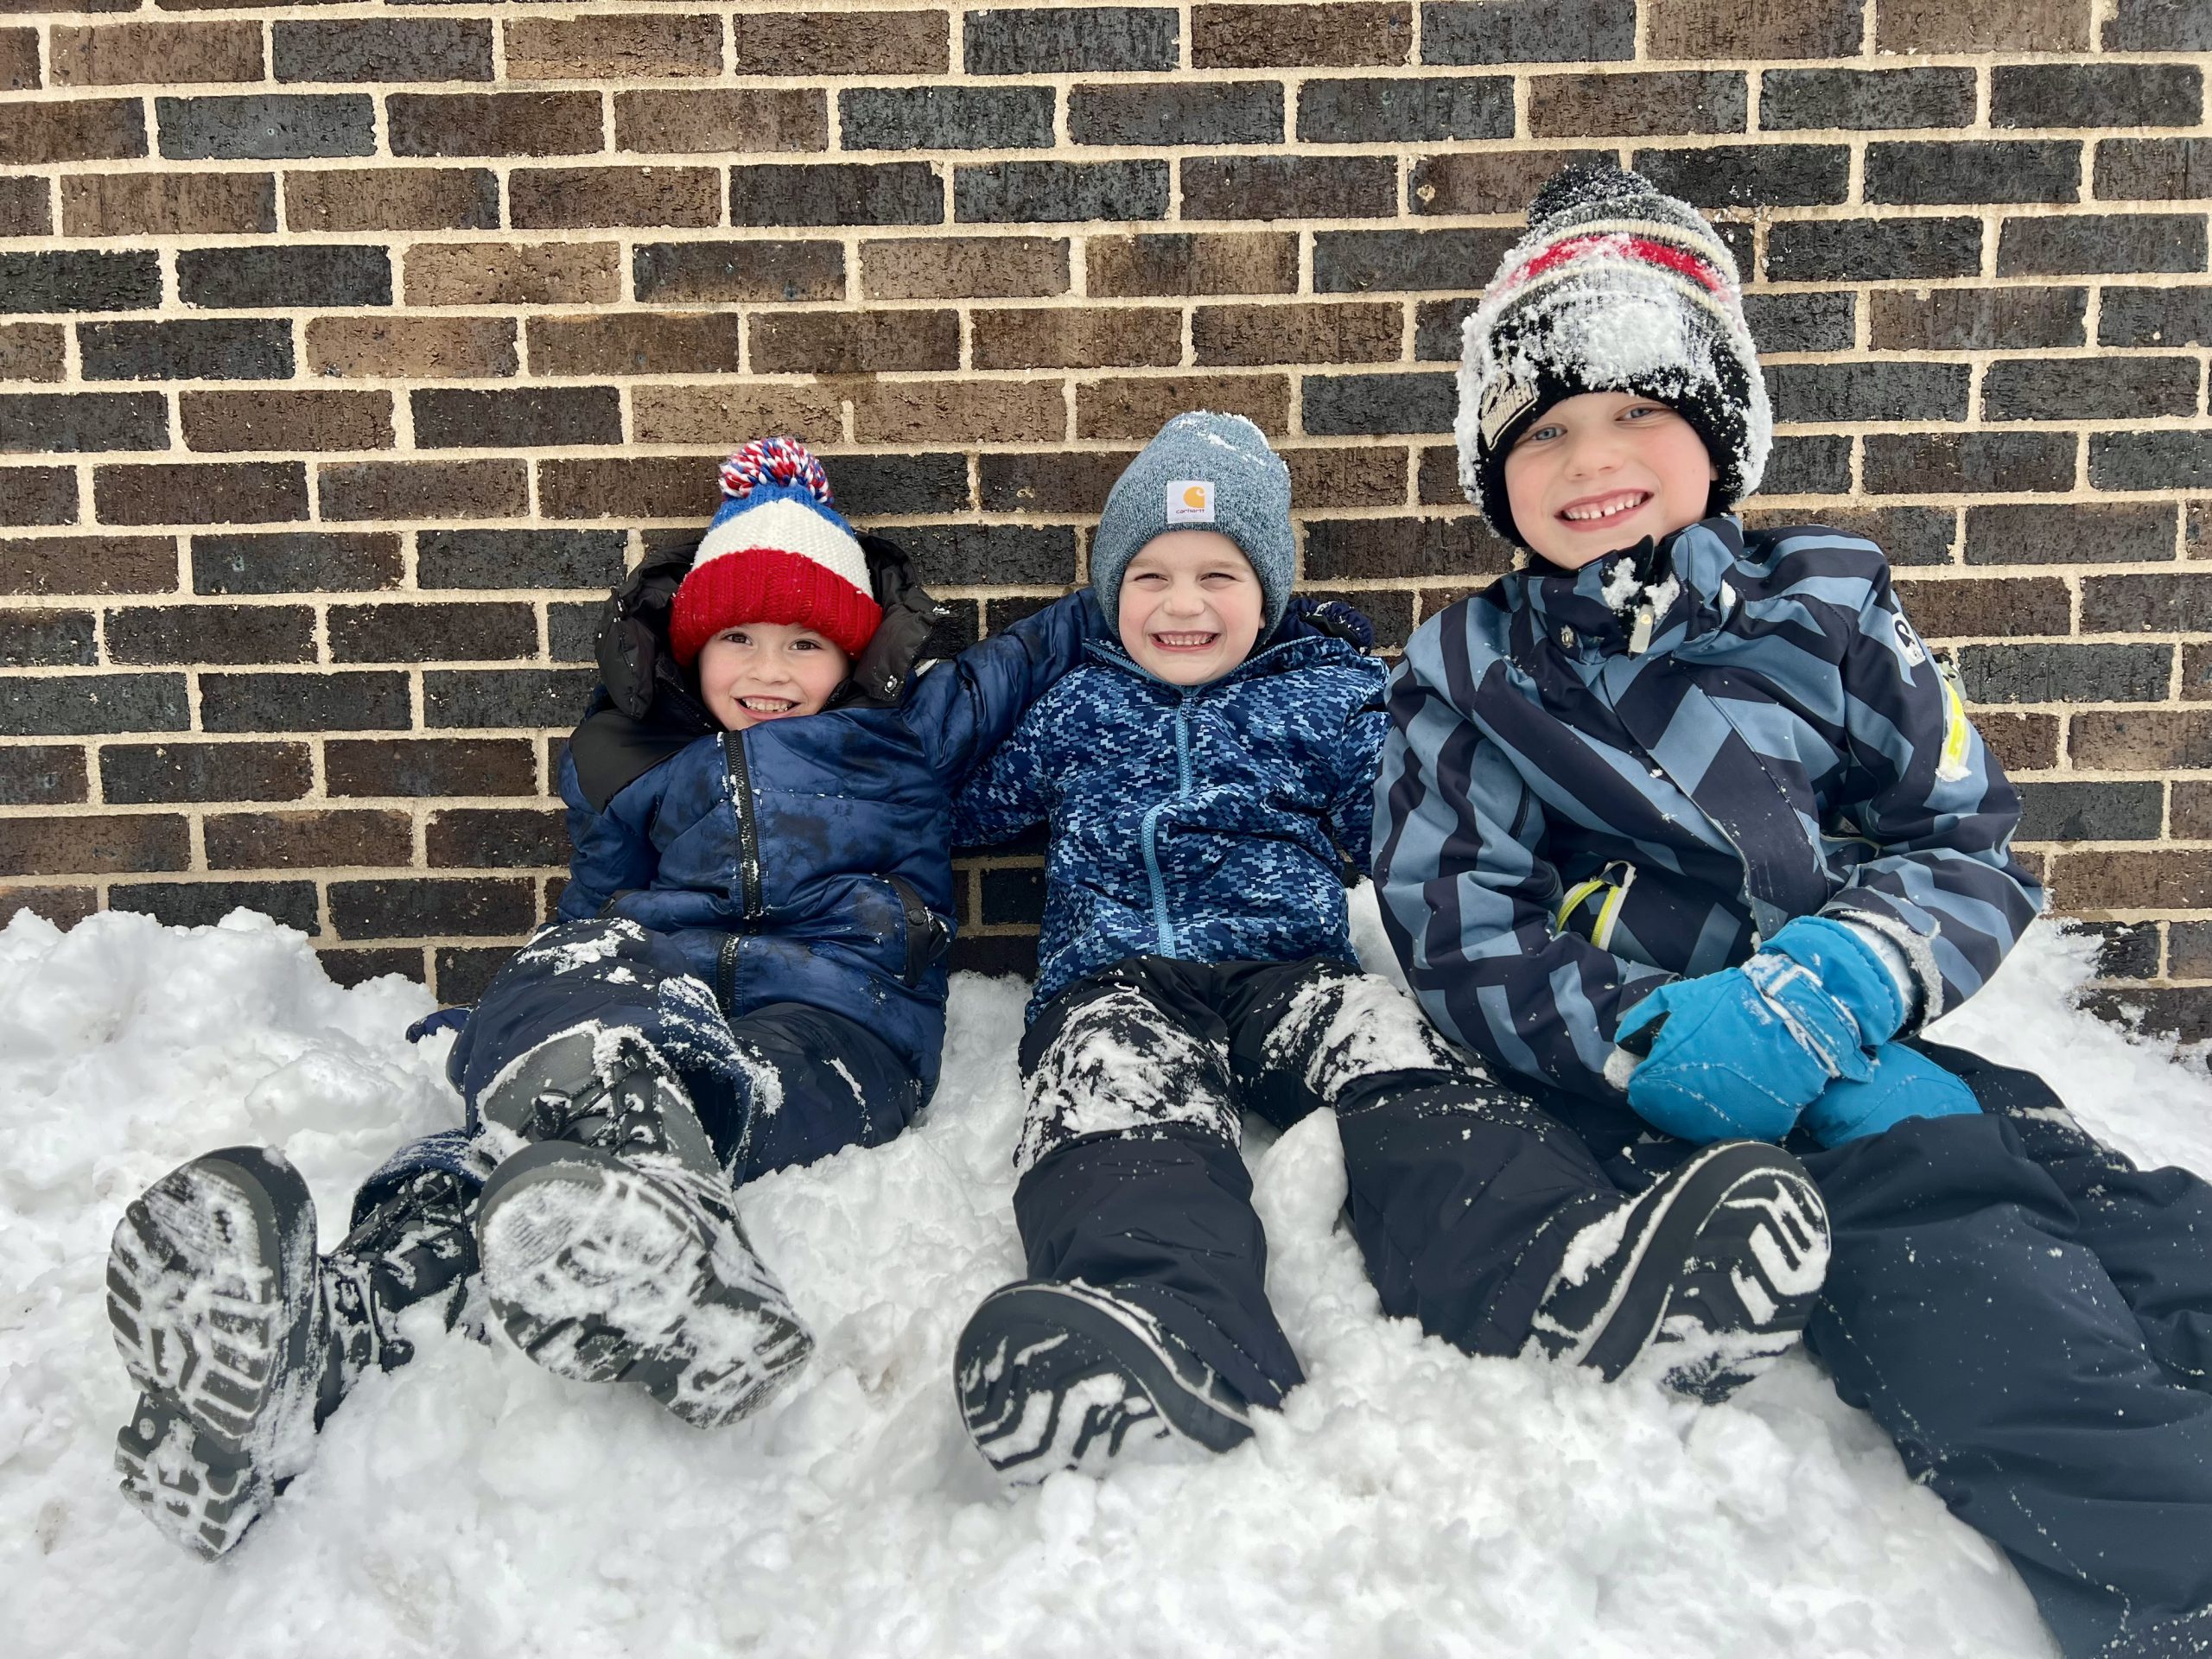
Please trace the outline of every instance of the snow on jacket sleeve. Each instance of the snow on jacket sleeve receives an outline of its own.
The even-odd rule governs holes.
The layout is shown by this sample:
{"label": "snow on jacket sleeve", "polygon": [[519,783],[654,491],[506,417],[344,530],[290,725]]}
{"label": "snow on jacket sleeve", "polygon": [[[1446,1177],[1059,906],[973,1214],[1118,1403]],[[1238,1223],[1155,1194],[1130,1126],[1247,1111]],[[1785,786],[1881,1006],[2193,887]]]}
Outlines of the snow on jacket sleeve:
{"label": "snow on jacket sleeve", "polygon": [[1822,909],[1827,915],[1873,927],[1902,948],[1921,988],[1918,1020],[1932,1019],[1979,989],[2041,907],[2043,889],[2011,855],[2010,843],[2020,815],[2017,792],[1968,719],[1961,699],[1904,615],[1885,569],[1858,619],[1842,662],[1850,766],[1843,791],[1828,800],[1832,820],[1838,816],[1877,849]]}
{"label": "snow on jacket sleeve", "polygon": [[1561,891],[1560,877],[1542,853],[1548,829],[1542,805],[1506,754],[1469,718],[1475,687],[1463,658],[1447,661],[1438,631],[1427,630],[1411,642],[1389,687],[1389,727],[1373,796],[1375,873],[1382,921],[1416,996],[1439,1028],[1495,1064],[1580,1094],[1619,1100],[1603,1072],[1620,1015],[1672,975],[1613,956],[1573,933],[1554,933],[1550,912]]}
{"label": "snow on jacket sleeve", "polygon": [[1080,661],[1087,640],[1107,637],[1104,620],[1088,588],[1054,602],[922,675],[908,692],[904,709],[909,725],[925,742],[933,766],[951,789],[957,790],[979,763],[1004,741],[1033,703]]}
{"label": "snow on jacket sleeve", "polygon": [[583,793],[573,757],[564,753],[560,779],[572,850],[569,880],[559,900],[558,913],[562,920],[586,919],[597,916],[618,893],[650,887],[658,868],[658,855],[644,824],[631,821],[624,807],[648,792],[630,787],[618,792],[603,810],[592,808]]}

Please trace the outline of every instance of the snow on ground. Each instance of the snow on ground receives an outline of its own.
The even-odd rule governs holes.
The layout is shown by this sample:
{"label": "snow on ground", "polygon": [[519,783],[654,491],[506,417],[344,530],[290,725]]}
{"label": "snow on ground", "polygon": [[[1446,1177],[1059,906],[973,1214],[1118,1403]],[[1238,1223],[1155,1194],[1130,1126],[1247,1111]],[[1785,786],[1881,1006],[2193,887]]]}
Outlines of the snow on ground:
{"label": "snow on ground", "polygon": [[[718,1435],[693,1432],[639,1394],[561,1382],[508,1349],[427,1332],[416,1364],[367,1381],[325,1431],[318,1459],[234,1555],[210,1568],[170,1547],[117,1495],[110,1451],[132,1395],[111,1348],[100,1290],[107,1240],[124,1202],[175,1163],[224,1143],[281,1143],[313,1183],[332,1243],[352,1185],[397,1141],[454,1120],[439,1039],[416,1050],[400,1033],[430,999],[397,979],[334,988],[301,937],[242,912],[215,929],[163,929],[135,914],[98,914],[67,934],[22,915],[0,937],[0,1624],[19,1656],[693,1655],[1478,1655],[1877,1656],[2050,1654],[2030,1598],[1996,1553],[1910,1482],[1881,1435],[1796,1357],[1723,1408],[1702,1410],[1535,1363],[1469,1359],[1381,1314],[1337,1215],[1344,1194],[1340,1147],[1325,1116],[1250,1150],[1274,1251],[1273,1295],[1313,1379],[1248,1447],[1199,1467],[1138,1468],[1004,1494],[966,1443],[953,1408],[948,1357],[969,1308],[1018,1267],[1009,1205],[1022,986],[965,976],[956,981],[943,1088],[923,1124],[894,1144],[769,1179],[747,1192],[747,1222],[820,1338],[803,1383],[760,1419]],[[2088,949],[2045,927],[1942,1036],[2054,1075],[2083,1116],[2139,1154],[2212,1170],[2212,1077],[2068,1008]],[[1369,899],[1360,935],[1371,963],[1388,963]]]}

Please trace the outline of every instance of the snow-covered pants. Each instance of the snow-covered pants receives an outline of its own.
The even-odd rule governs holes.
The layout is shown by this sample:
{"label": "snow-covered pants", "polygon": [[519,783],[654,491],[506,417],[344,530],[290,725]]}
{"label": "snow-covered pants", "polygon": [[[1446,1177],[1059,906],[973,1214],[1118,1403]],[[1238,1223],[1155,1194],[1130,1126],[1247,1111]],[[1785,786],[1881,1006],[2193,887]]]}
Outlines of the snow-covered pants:
{"label": "snow-covered pants", "polygon": [[856,1021],[808,1004],[774,1002],[727,1019],[709,987],[689,972],[682,953],[665,938],[626,919],[571,922],[544,929],[503,965],[457,1038],[448,1061],[448,1074],[467,1106],[467,1128],[429,1137],[401,1151],[370,1179],[365,1197],[424,1166],[443,1168],[477,1183],[488,1173],[474,1145],[479,1097],[516,1058],[552,1037],[585,1027],[639,1031],[676,1067],[734,1185],[785,1166],[811,1162],[849,1146],[880,1144],[906,1127],[921,1104],[921,1085],[892,1049]]}
{"label": "snow-covered pants", "polygon": [[[1985,1115],[1913,1121],[1828,1152],[1791,1141],[1826,1198],[1834,1231],[1831,1268],[1806,1339],[1846,1400],[1868,1410],[1955,1512],[2008,1552],[2068,1656],[2099,1654],[2115,1638],[2212,1604],[2212,1185],[2178,1168],[2143,1171],[2082,1129],[2041,1078],[1955,1049],[1922,1043],[1923,1051],[1968,1084]],[[1558,1096],[1548,1103],[1582,1131],[1623,1185],[1637,1185],[1690,1149],[1678,1141],[1651,1142],[1630,1115]]]}
{"label": "snow-covered pants", "polygon": [[1239,1149],[1245,1109],[1285,1128],[1323,1105],[1338,1111],[1347,1167],[1351,1223],[1386,1308],[1473,1352],[1516,1352],[1573,1232],[1619,1198],[1580,1141],[1436,1034],[1414,1004],[1387,982],[1334,962],[1201,963],[1141,956],[1077,982],[1039,1012],[1020,1048],[1028,1109],[1017,1154],[1016,1214],[1032,1279],[1086,1281],[1145,1307],[1252,1403],[1274,1406],[1303,1374],[1264,1294],[1266,1243]]}

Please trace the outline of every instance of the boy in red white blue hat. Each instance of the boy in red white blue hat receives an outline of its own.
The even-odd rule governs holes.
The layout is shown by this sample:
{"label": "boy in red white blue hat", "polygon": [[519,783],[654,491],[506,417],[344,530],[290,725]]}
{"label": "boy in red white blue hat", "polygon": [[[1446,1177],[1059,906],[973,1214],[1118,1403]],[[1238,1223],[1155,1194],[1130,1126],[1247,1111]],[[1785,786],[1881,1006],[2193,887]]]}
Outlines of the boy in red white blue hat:
{"label": "boy in red white blue hat", "polygon": [[633,1382],[694,1426],[719,1427],[755,1411],[808,1356],[812,1338],[738,1222],[734,1190],[754,1176],[894,1136],[937,1084],[955,899],[948,842],[951,794],[1104,626],[1086,591],[1061,601],[923,674],[916,661],[941,614],[893,543],[856,532],[836,511],[821,463],[791,439],[748,443],[722,466],[723,503],[696,550],[647,560],[612,595],[600,639],[601,687],[560,768],[574,852],[558,917],[503,966],[459,1033],[447,1067],[468,1109],[468,1126],[404,1147],[355,1197],[353,1235],[321,1257],[308,1188],[279,1153],[244,1147],[208,1154],[169,1173],[128,1207],[110,1255],[110,1319],[141,1399],[118,1442],[124,1490],[170,1537],[209,1559],[227,1551],[312,1452],[312,1433],[370,1365],[396,1366],[412,1352],[395,1325],[401,1309],[435,1298],[453,1324],[469,1286],[480,1282],[493,1319],[537,1364],[575,1380]]}

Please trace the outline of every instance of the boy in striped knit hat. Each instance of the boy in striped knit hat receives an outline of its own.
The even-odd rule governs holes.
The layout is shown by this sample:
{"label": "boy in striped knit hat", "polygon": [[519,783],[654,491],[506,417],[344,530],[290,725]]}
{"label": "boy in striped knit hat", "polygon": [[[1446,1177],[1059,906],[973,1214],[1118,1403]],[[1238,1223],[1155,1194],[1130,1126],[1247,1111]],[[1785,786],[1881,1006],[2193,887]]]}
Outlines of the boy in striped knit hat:
{"label": "boy in striped knit hat", "polygon": [[1467,327],[1458,429],[1465,486],[1525,567],[1422,626],[1394,678],[1375,823],[1375,868],[1387,931],[1435,1024],[1515,1075],[1583,1139],[1603,1181],[1634,1191],[1726,1138],[1780,1141],[1802,1158],[1830,1211],[1834,1254],[1805,1344],[1954,1509],[2009,1553],[2069,1657],[2212,1652],[2212,1186],[2179,1169],[2143,1172],[2084,1132],[2041,1079],[1912,1034],[1980,987],[2042,905],[2042,890],[2009,850],[2019,802],[1944,671],[1905,619],[1878,547],[1821,525],[1748,531],[1732,508],[1758,486],[1770,442],[1767,404],[1729,251],[1694,210],[1610,164],[1565,173],[1546,187]]}
{"label": "boy in striped knit hat", "polygon": [[311,1452],[314,1432],[370,1365],[396,1366],[412,1351],[396,1327],[402,1309],[435,1299],[452,1324],[478,1283],[492,1319],[536,1363],[567,1378],[634,1383],[695,1427],[721,1427],[756,1410],[808,1356],[812,1338],[738,1222],[734,1190],[759,1175],[894,1136],[926,1103],[938,1080],[954,898],[948,841],[952,792],[1103,626],[1086,593],[1059,601],[923,674],[915,661],[941,615],[898,548],[845,522],[818,461],[791,439],[748,443],[722,467],[723,502],[696,549],[647,561],[613,595],[600,639],[601,687],[560,767],[574,854],[557,918],[507,962],[461,1029],[447,1065],[469,1124],[402,1149],[356,1195],[354,1233],[321,1257],[308,1188],[280,1153],[245,1147],[212,1154],[175,1170],[128,1206],[110,1255],[110,1319],[141,1399],[118,1442],[125,1491],[164,1532],[204,1557],[227,1551]]}

